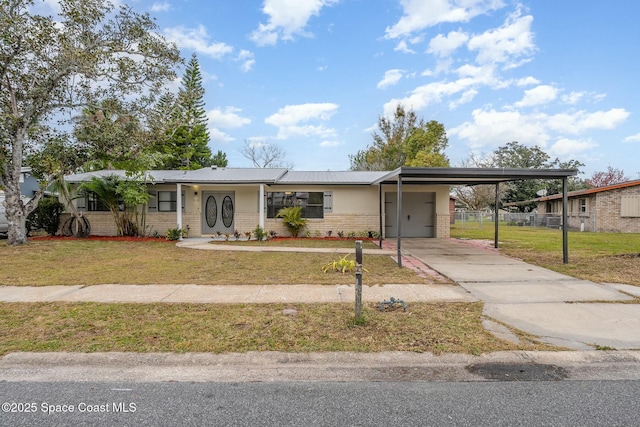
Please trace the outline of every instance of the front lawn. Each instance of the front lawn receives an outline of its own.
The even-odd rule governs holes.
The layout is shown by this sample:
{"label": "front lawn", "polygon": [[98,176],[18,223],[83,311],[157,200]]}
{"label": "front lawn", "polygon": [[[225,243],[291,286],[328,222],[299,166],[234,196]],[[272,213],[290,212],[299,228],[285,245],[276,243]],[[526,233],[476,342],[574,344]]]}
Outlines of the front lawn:
{"label": "front lawn", "polygon": [[[522,344],[518,345],[496,338],[482,327],[482,303],[411,303],[406,312],[401,310],[378,312],[374,304],[367,304],[364,314],[366,320],[363,325],[354,325],[353,304],[166,304],[32,303],[0,303],[0,355],[16,351],[50,352],[55,351],[84,352],[210,352],[214,353],[260,351],[308,352],[324,351],[349,351],[366,352],[399,351],[476,354],[505,350],[552,350],[556,348],[534,341],[532,337],[521,334]],[[296,314],[284,315],[283,308],[298,310]]]}
{"label": "front lawn", "polygon": [[[122,241],[66,240],[43,240],[16,247],[7,246],[6,241],[0,241],[0,285],[34,286],[57,285],[134,284],[201,284],[205,285],[244,284],[354,284],[354,275],[322,272],[322,266],[339,259],[342,255],[317,253],[249,252],[211,251],[180,248],[164,241],[127,242]],[[388,255],[365,255],[363,265],[370,272],[364,273],[364,283],[368,285],[392,283],[428,283],[408,268],[400,269]]]}

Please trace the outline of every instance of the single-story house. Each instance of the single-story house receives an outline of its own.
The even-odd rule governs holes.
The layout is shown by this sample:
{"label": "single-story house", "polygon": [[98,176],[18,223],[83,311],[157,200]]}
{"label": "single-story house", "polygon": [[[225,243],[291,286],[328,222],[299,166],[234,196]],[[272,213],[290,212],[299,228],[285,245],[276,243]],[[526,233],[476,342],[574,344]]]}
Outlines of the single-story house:
{"label": "single-story house", "polygon": [[[285,228],[276,216],[279,209],[286,206],[303,206],[303,216],[309,220],[307,228],[313,235],[341,231],[346,234],[350,232],[377,231],[381,238],[397,238],[398,255],[401,253],[401,237],[420,237],[447,238],[450,234],[450,187],[454,185],[494,184],[497,190],[500,183],[517,180],[538,179],[561,179],[566,193],[567,179],[577,174],[576,170],[497,168],[451,168],[401,167],[393,171],[291,171],[286,169],[222,168],[214,167],[188,171],[165,170],[146,172],[149,201],[145,207],[147,225],[162,235],[169,227],[187,229],[189,237],[210,236],[216,233],[249,232],[259,225],[266,231],[274,231],[281,235],[286,233]],[[91,234],[112,235],[116,233],[113,219],[94,195],[89,193],[75,200],[75,205],[91,223]],[[95,177],[115,175],[125,178],[125,171],[103,170],[72,175],[66,178],[69,183],[78,185]],[[568,260],[565,228],[564,233],[564,260]],[[496,218],[495,246],[498,246],[498,222]]]}
{"label": "single-story house", "polygon": [[[386,237],[397,237],[397,189],[395,184],[374,184],[390,172],[328,171],[324,172],[292,171],[285,169],[225,168],[212,167],[188,171],[151,171],[147,173],[149,200],[147,207],[147,225],[162,234],[169,228],[189,229],[189,237],[208,236],[218,233],[249,232],[259,225],[267,231],[273,230],[280,235],[286,235],[286,229],[276,215],[279,209],[288,206],[303,206],[303,217],[308,219],[307,231],[324,236],[331,230],[334,236],[339,232],[380,232],[379,190],[381,186],[384,209],[382,235]],[[403,237],[449,237],[449,185],[425,185],[404,188]],[[112,235],[116,232],[112,217],[93,194],[86,194],[74,201],[76,206],[90,221],[93,235]],[[124,178],[124,171],[103,170],[68,176],[66,181],[77,184],[90,179],[114,174]]]}
{"label": "single-story house", "polygon": [[[568,224],[571,229],[579,229],[587,231],[633,233],[640,233],[640,179],[601,187],[568,192]],[[553,214],[560,215],[562,211],[562,195],[558,194],[535,199],[538,214]]]}

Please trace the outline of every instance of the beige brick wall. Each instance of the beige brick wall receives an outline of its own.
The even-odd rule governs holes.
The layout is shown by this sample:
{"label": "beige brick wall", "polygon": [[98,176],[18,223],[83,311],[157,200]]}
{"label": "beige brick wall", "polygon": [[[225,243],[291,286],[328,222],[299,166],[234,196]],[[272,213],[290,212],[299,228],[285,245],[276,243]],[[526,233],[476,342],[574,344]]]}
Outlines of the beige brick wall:
{"label": "beige brick wall", "polygon": [[640,195],[640,186],[634,186],[620,189],[597,193],[595,207],[597,231],[606,232],[640,233],[640,218],[625,217],[621,217],[621,195]]}

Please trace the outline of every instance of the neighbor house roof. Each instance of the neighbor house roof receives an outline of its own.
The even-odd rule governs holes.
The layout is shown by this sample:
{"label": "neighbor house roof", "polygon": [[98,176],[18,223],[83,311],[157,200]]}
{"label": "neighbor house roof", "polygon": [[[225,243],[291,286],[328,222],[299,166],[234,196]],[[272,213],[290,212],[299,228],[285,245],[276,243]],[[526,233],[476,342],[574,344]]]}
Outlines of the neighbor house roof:
{"label": "neighbor house roof", "polygon": [[[609,191],[631,187],[640,185],[640,180],[633,180],[601,187],[592,188],[568,192],[568,197],[576,197],[593,194],[601,192]],[[533,201],[547,201],[562,198],[562,194],[556,194],[548,196],[542,197],[535,199],[530,200]]]}

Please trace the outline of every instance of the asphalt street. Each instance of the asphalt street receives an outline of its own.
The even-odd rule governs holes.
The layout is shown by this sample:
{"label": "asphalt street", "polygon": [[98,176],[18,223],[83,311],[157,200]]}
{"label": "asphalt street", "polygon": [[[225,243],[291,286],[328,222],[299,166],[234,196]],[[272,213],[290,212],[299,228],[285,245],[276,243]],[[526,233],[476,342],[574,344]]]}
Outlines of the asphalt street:
{"label": "asphalt street", "polygon": [[0,384],[3,403],[0,421],[1,426],[107,426],[174,426],[178,425],[201,426],[491,426],[630,426],[640,425],[640,414],[637,409],[637,397],[640,393],[640,381],[518,381],[512,382],[325,382],[215,383],[125,383],[101,382],[71,383],[42,383],[24,382]]}

